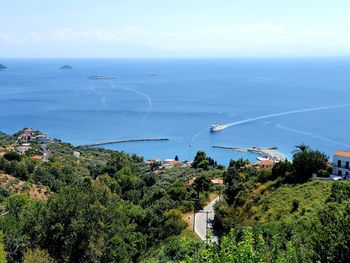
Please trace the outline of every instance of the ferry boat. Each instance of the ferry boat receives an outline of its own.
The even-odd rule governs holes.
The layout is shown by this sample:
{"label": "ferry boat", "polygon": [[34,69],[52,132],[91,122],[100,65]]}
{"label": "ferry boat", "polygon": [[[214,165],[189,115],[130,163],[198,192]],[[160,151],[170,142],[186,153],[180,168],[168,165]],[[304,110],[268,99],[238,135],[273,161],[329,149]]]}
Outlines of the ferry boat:
{"label": "ferry boat", "polygon": [[224,124],[216,123],[210,126],[210,132],[216,132],[221,130],[225,128],[225,125]]}

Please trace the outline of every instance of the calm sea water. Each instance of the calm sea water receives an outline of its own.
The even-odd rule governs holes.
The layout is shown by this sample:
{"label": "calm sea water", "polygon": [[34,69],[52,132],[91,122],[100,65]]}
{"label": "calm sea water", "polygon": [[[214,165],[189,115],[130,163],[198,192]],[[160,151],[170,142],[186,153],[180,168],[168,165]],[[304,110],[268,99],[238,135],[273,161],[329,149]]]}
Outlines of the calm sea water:
{"label": "calm sea water", "polygon": [[[285,59],[193,60],[184,59],[178,60],[94,60],[90,59],[74,60],[7,60],[0,61],[9,67],[8,71],[0,72],[0,130],[11,134],[24,127],[33,127],[75,145],[120,139],[152,137],[170,137],[170,142],[158,142],[131,143],[108,146],[110,148],[149,157],[172,158],[177,154],[182,161],[192,159],[198,150],[204,150],[220,163],[227,164],[230,158],[246,157],[253,160],[256,156],[246,153],[237,153],[229,150],[213,149],[212,145],[243,147],[259,146],[264,147],[278,146],[280,152],[288,156],[296,144],[304,143],[330,154],[337,149],[350,149],[350,59]],[[209,126],[213,123],[234,123],[238,121],[254,120],[234,126],[213,134],[209,133]],[[92,75],[101,75],[115,77],[109,80],[91,80],[87,78]],[[70,64],[74,70],[59,70],[60,65]]]}

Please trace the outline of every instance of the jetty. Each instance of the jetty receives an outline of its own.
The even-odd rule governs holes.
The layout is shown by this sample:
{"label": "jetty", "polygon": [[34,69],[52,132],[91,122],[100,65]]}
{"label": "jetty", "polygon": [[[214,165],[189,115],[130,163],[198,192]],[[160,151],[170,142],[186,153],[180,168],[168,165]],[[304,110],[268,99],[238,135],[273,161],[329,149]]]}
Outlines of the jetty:
{"label": "jetty", "polygon": [[235,147],[225,146],[213,145],[212,148],[216,148],[223,149],[231,150],[239,152],[246,152],[249,150],[245,148]]}
{"label": "jetty", "polygon": [[224,146],[214,145],[211,147],[215,148],[231,150],[238,152],[249,152],[257,154],[261,156],[265,156],[272,160],[277,161],[281,161],[286,159],[286,156],[283,155],[276,151],[279,148],[277,147],[262,148],[258,147],[246,148],[236,147]]}
{"label": "jetty", "polygon": [[139,139],[134,139],[116,140],[108,141],[96,143],[89,144],[85,144],[77,146],[79,148],[89,148],[106,145],[115,144],[126,143],[139,142],[143,142],[162,141],[169,141],[169,138],[143,138]]}

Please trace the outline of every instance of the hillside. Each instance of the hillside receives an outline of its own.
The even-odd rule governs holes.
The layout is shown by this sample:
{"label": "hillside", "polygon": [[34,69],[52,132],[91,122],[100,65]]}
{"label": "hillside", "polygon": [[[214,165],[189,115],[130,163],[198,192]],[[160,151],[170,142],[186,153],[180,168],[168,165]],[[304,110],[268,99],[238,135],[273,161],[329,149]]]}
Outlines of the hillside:
{"label": "hillside", "polygon": [[3,146],[11,144],[15,142],[16,141],[15,138],[16,137],[10,136],[0,131],[0,146]]}
{"label": "hillside", "polygon": [[7,263],[27,262],[26,258],[33,258],[48,262],[53,259],[57,262],[138,262],[146,258],[153,258],[163,253],[162,258],[167,261],[177,258],[183,258],[180,251],[173,254],[173,246],[181,245],[183,240],[195,246],[200,243],[188,228],[184,218],[184,214],[192,214],[194,209],[201,209],[213,192],[218,191],[211,179],[223,177],[224,167],[219,166],[202,152],[197,159],[197,167],[188,163],[174,160],[170,164],[161,160],[154,162],[144,161],[142,157],[105,149],[83,149],[47,136],[41,132],[31,128],[25,128],[17,133],[14,137],[3,135],[2,155],[0,157],[0,230],[3,234],[3,242],[0,241],[0,256],[3,243],[7,256]]}
{"label": "hillside", "polygon": [[13,176],[5,174],[0,174],[0,188],[9,193],[26,193],[30,196],[29,197],[35,200],[47,200],[48,196],[50,193],[48,187],[42,186],[25,181],[19,179]]}
{"label": "hillside", "polygon": [[334,182],[330,181],[314,180],[303,184],[291,185],[284,185],[274,189],[276,181],[264,183],[253,190],[242,206],[237,208],[238,214],[238,222],[242,225],[251,225],[257,222],[262,224],[278,222],[293,222],[313,216],[321,209],[325,207],[325,201],[329,196],[331,192],[331,187]]}

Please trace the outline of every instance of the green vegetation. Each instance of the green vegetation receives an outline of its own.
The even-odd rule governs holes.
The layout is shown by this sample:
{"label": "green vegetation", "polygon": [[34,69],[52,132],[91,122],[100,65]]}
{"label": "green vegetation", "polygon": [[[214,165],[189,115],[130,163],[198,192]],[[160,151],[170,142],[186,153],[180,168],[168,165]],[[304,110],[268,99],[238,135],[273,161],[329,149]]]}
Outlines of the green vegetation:
{"label": "green vegetation", "polygon": [[4,233],[0,232],[0,263],[4,263],[8,262],[6,260],[6,253],[4,247],[3,240],[4,242],[3,238],[3,234]]}
{"label": "green vegetation", "polygon": [[[47,146],[51,154],[48,162],[33,160],[30,156],[40,150],[40,144],[32,143],[32,154],[19,154],[11,150],[0,158],[0,173],[2,180],[14,177],[17,186],[21,185],[21,194],[14,194],[13,186],[4,181],[1,185],[0,200],[1,204],[0,229],[3,233],[3,246],[0,246],[0,255],[5,255],[1,248],[6,251],[7,262],[57,262],[133,262],[145,260],[152,260],[160,255],[164,258],[180,259],[189,254],[190,250],[177,251],[176,247],[185,239],[188,244],[201,243],[191,234],[187,233],[188,226],[184,219],[186,213],[192,213],[195,204],[200,208],[208,199],[210,192],[215,190],[209,179],[222,176],[223,170],[218,169],[214,161],[208,157],[209,164],[206,168],[177,167],[157,173],[152,173],[152,168],[144,164],[142,157],[103,149],[78,149],[69,144],[55,140]],[[25,190],[30,188],[26,184],[49,188],[47,197],[42,200],[33,200]],[[188,185],[189,180],[194,177],[199,178],[194,185]]]}
{"label": "green vegetation", "polygon": [[331,188],[334,182],[328,181],[323,181],[315,180],[303,184],[293,185],[283,185],[276,188],[276,181],[270,181],[260,185],[251,192],[249,196],[241,206],[237,209],[238,217],[237,219],[240,225],[252,225],[258,222],[262,224],[271,223],[279,223],[296,222],[300,220],[305,220],[310,217],[313,217],[320,209],[324,207],[326,200],[331,193]]}
{"label": "green vegetation", "polygon": [[14,136],[10,136],[2,132],[0,132],[0,146],[3,146],[10,145],[16,141],[15,137]]}
{"label": "green vegetation", "polygon": [[348,232],[350,211],[350,202],[348,198],[350,191],[350,182],[339,182],[311,180],[312,174],[317,173],[327,174],[328,164],[328,159],[325,154],[310,149],[304,145],[299,145],[294,153],[292,162],[284,161],[276,163],[272,170],[254,170],[244,160],[232,161],[224,176],[226,187],[224,200],[218,203],[215,208],[215,225],[223,235],[220,245],[211,244],[199,250],[198,254],[186,260],[190,262],[328,262],[347,262],[350,255],[350,237]]}
{"label": "green vegetation", "polygon": [[[272,170],[264,169],[258,170],[245,159],[231,160],[226,170],[203,152],[198,152],[191,167],[177,167],[161,170],[161,163],[146,165],[142,157],[103,149],[78,149],[69,144],[55,140],[47,145],[50,154],[49,161],[33,160],[31,155],[42,153],[40,142],[32,143],[32,150],[23,155],[10,150],[0,159],[0,262],[170,262],[347,262],[350,257],[350,183],[312,180],[312,174],[317,173],[327,177],[329,171],[327,156],[304,145],[298,146],[291,162],[286,160],[275,164]],[[209,200],[209,196],[220,192],[224,197],[215,206],[214,226],[221,236],[220,244],[200,242],[186,223],[194,209],[201,209]],[[32,193],[32,184],[38,191],[47,193],[44,198],[34,199]],[[225,187],[212,185],[212,178],[224,178]],[[13,140],[4,136],[8,143],[17,146]]]}

